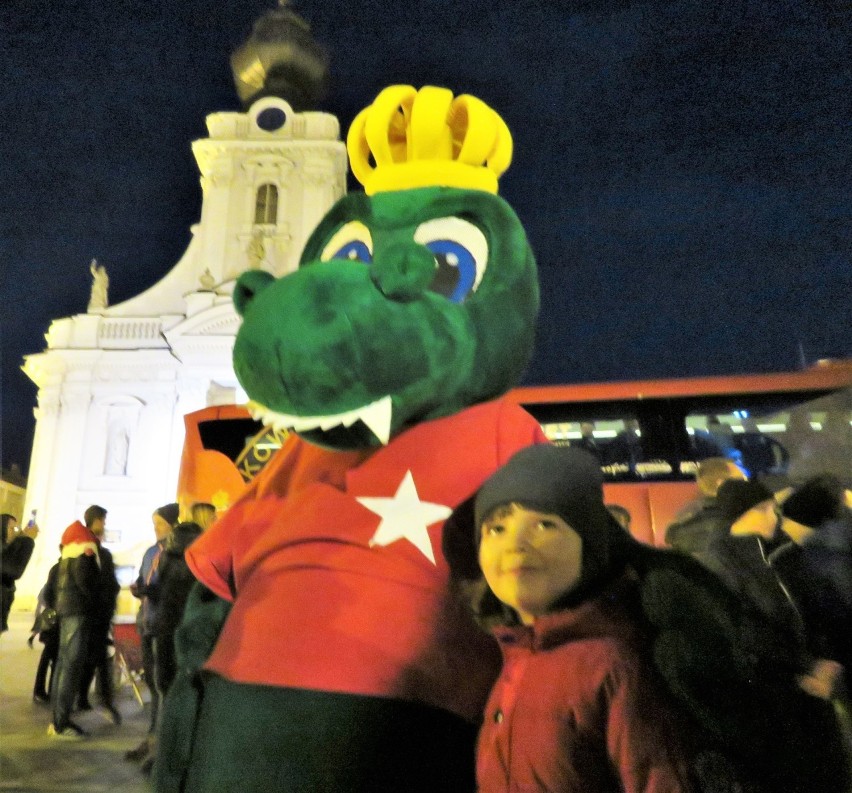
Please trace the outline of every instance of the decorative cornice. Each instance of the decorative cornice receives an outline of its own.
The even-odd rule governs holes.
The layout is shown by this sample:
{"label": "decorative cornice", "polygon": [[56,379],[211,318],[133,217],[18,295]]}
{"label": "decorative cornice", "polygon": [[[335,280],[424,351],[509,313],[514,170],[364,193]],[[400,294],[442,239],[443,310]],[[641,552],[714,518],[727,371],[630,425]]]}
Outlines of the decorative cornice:
{"label": "decorative cornice", "polygon": [[200,337],[235,337],[241,323],[241,319],[235,311],[232,301],[229,300],[200,311],[176,325],[164,334],[169,345],[173,347],[184,339],[196,339]]}

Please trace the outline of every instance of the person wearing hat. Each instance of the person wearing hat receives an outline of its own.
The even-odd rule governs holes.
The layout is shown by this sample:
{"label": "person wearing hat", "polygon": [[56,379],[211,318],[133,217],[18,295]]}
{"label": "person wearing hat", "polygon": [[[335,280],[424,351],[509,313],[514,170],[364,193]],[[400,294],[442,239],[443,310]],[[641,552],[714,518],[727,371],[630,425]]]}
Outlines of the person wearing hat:
{"label": "person wearing hat", "polygon": [[79,710],[91,710],[89,699],[89,689],[97,676],[97,689],[101,702],[115,725],[120,725],[121,715],[114,703],[113,668],[108,649],[111,644],[110,634],[120,586],[115,573],[115,566],[112,554],[103,544],[105,529],[106,511],[96,505],[86,510],[85,519],[97,542],[99,576],[95,599],[95,613],[89,637],[86,662],[81,676],[78,704]]}
{"label": "person wearing hat", "polygon": [[98,542],[94,531],[99,531],[106,518],[106,509],[94,504],[85,511],[86,526],[78,520],[68,526],[61,538],[61,555],[57,576],[56,611],[59,617],[60,631],[59,646],[52,697],[53,720],[48,729],[48,736],[71,739],[85,737],[85,731],[70,719],[79,692],[84,668],[87,660],[90,638],[98,613],[98,593],[100,577]]}
{"label": "person wearing hat", "polygon": [[823,474],[812,478],[794,490],[782,505],[782,528],[793,541],[780,548],[770,556],[770,564],[792,598],[803,618],[809,649],[814,656],[825,660],[817,667],[823,674],[811,674],[804,684],[816,694],[844,701],[849,707],[850,681],[849,671],[852,667],[852,633],[848,630],[852,620],[852,512],[846,504],[846,493],[840,480],[831,475]]}
{"label": "person wearing hat", "polygon": [[[792,493],[785,491],[777,497],[760,482],[725,482],[717,497],[724,515],[731,522],[729,534],[713,544],[708,564],[730,588],[767,618],[771,630],[762,638],[768,646],[773,646],[779,662],[809,697],[801,703],[800,719],[804,724],[809,717],[821,722],[830,734],[832,749],[827,753],[837,755],[837,762],[845,763],[844,750],[838,741],[841,733],[829,709],[817,705],[843,694],[842,670],[838,662],[838,646],[830,647],[821,613],[823,608],[837,617],[840,611],[827,605],[828,588],[821,588],[819,563],[806,569],[803,548],[815,533],[815,526],[834,517],[840,517],[842,509],[842,487],[826,477],[818,477]],[[850,610],[837,623],[827,629],[849,647],[848,631]],[[837,774],[849,784],[848,776]]]}
{"label": "person wearing hat", "polygon": [[624,551],[632,542],[604,506],[599,464],[582,450],[541,445],[517,453],[482,486],[475,499],[474,512],[478,551],[476,562],[487,585],[477,605],[478,616],[496,626],[494,632],[504,654],[504,666],[486,707],[477,753],[477,779],[481,793],[500,790],[616,791],[690,791],[688,763],[679,721],[655,670],[647,663],[641,627],[635,616],[639,599],[638,584],[625,567]]}
{"label": "person wearing hat", "polygon": [[760,481],[728,480],[720,486],[716,499],[718,511],[728,528],[714,538],[701,560],[735,593],[760,611],[777,629],[781,635],[787,635],[791,647],[802,647],[804,634],[801,618],[768,562],[770,554],[791,540],[780,529],[780,510],[772,492]]}
{"label": "person wearing hat", "polygon": [[668,546],[691,554],[700,560],[706,555],[713,540],[721,534],[727,533],[729,523],[722,514],[716,500],[718,491],[722,484],[729,480],[746,480],[745,472],[732,460],[725,457],[710,457],[697,462],[696,483],[699,497],[685,506],[666,529],[665,540]]}
{"label": "person wearing hat", "polygon": [[144,553],[137,579],[130,587],[132,594],[141,599],[141,605],[137,615],[137,628],[140,635],[144,678],[150,692],[150,701],[151,707],[148,734],[138,746],[125,753],[125,759],[135,761],[144,760],[152,749],[157,728],[160,699],[160,695],[156,683],[157,676],[156,671],[155,639],[156,633],[156,604],[149,596],[149,587],[156,574],[167,539],[178,522],[179,516],[179,504],[170,503],[157,508],[151,516],[156,540]]}

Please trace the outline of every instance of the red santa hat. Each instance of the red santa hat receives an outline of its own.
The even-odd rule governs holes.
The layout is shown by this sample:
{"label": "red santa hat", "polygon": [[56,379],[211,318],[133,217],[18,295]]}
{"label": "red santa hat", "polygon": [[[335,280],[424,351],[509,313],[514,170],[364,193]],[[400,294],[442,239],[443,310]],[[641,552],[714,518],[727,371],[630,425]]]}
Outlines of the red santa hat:
{"label": "red santa hat", "polygon": [[64,532],[61,539],[63,558],[75,558],[84,555],[91,555],[97,557],[97,541],[93,533],[83,524],[79,521],[74,521]]}

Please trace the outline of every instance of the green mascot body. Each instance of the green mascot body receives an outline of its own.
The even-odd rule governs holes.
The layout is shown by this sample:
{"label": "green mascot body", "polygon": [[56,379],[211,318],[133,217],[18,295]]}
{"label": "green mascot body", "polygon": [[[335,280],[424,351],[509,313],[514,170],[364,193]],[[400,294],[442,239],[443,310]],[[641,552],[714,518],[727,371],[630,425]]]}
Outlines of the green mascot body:
{"label": "green mascot body", "polygon": [[[233,298],[243,321],[234,349],[235,370],[251,399],[250,408],[264,423],[296,431],[236,505],[187,551],[187,560],[203,587],[193,593],[177,641],[182,668],[165,709],[156,774],[160,791],[472,791],[476,723],[500,663],[495,644],[477,629],[455,592],[442,549],[442,521],[519,448],[545,440],[536,421],[500,396],[517,382],[531,352],[539,299],[534,260],[520,221],[496,192],[496,177],[509,163],[511,141],[499,116],[473,97],[454,97],[445,89],[394,87],[383,92],[350,131],[349,153],[365,172],[365,144],[376,163],[373,195],[351,194],[332,208],[308,241],[298,272],[277,280],[256,270],[240,277]],[[445,172],[434,159],[451,161]]]}

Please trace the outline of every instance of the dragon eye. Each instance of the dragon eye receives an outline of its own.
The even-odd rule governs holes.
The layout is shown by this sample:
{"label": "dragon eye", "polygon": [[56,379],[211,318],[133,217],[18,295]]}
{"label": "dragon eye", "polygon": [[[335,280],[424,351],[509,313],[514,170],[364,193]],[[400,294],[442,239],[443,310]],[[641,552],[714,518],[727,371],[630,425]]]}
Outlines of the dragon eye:
{"label": "dragon eye", "polygon": [[429,249],[434,255],[436,263],[436,274],[429,289],[445,296],[452,302],[461,303],[477,288],[482,279],[487,264],[488,244],[484,234],[476,225],[457,217],[445,217],[431,220],[420,225],[414,235],[414,240]]}
{"label": "dragon eye", "polygon": [[372,259],[372,239],[369,229],[359,221],[352,221],[339,228],[325,246],[320,257],[320,261],[328,261],[334,259],[340,259],[370,263]]}

